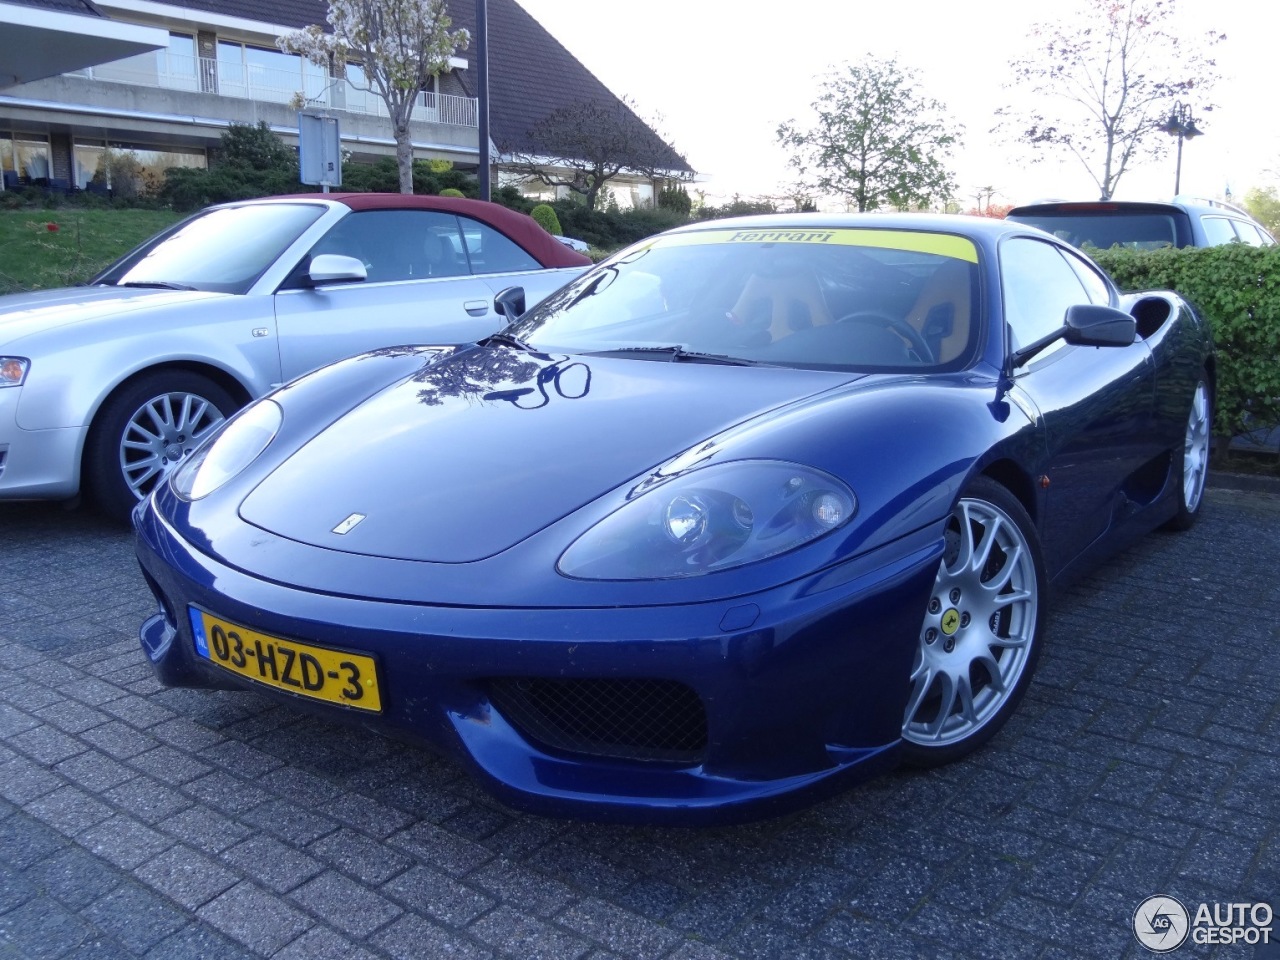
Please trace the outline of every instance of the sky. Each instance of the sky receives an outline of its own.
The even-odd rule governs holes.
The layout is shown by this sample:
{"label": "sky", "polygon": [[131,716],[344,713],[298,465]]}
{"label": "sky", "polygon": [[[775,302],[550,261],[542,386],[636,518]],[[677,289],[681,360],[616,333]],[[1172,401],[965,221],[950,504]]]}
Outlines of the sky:
{"label": "sky", "polygon": [[[796,178],[775,135],[781,121],[804,118],[828,67],[868,55],[893,58],[917,72],[921,93],[945,103],[949,114],[965,127],[964,146],[953,156],[961,207],[973,207],[981,187],[995,187],[997,202],[1017,203],[1046,198],[1095,199],[1099,191],[1081,163],[1069,155],[1051,154],[1032,164],[1028,148],[991,134],[996,110],[1018,96],[1006,88],[1010,59],[1030,52],[1030,26],[1055,17],[1065,5],[1034,0],[909,0],[898,4],[848,0],[790,0],[769,4],[727,0],[653,0],[641,5],[614,0],[517,0],[615,94],[635,98],[642,114],[662,117],[658,128],[699,173],[698,188],[716,205],[733,196],[774,196]],[[1193,116],[1204,135],[1184,143],[1181,193],[1220,198],[1229,187],[1238,202],[1250,186],[1280,186],[1280,123],[1273,62],[1280,9],[1267,0],[1177,0],[1178,33],[1198,39],[1213,30],[1227,35],[1212,51],[1222,74],[1210,97],[1216,108],[1208,114],[1193,100]],[[1116,199],[1168,199],[1176,180],[1173,137],[1166,158],[1130,168],[1119,183]]]}

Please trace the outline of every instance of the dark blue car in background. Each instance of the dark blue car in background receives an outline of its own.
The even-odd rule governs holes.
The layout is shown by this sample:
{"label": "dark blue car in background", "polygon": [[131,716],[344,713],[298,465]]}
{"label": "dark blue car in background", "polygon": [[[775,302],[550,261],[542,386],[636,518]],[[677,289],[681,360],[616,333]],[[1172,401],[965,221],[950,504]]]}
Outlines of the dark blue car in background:
{"label": "dark blue car in background", "polygon": [[285,702],[423,740],[455,756],[504,801],[530,810],[595,819],[711,823],[776,813],[900,763],[935,766],[964,756],[992,737],[1016,707],[1035,671],[1051,587],[1156,525],[1190,526],[1202,505],[1214,379],[1212,340],[1196,314],[1172,292],[1123,296],[1081,252],[1029,226],[959,217],[812,215],[711,222],[649,238],[602,263],[524,314],[517,290],[499,296],[512,321],[501,333],[465,347],[404,346],[350,358],[295,381],[237,414],[135,512],[139,559],[161,609],[141,627],[142,645],[163,684],[263,690]]}

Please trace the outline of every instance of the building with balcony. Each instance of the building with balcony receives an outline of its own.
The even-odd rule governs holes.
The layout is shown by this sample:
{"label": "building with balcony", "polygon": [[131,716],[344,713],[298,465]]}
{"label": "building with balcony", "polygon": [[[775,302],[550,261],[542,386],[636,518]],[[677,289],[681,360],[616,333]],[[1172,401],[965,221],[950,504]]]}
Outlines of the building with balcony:
{"label": "building with balcony", "polygon": [[[265,122],[288,142],[297,142],[297,100],[305,100],[308,110],[326,110],[339,119],[343,149],[357,162],[395,153],[384,102],[367,89],[360,64],[348,64],[340,74],[276,48],[278,36],[313,23],[325,24],[326,0],[281,0],[268,6],[255,0],[0,0],[0,70],[0,190],[34,185],[55,190],[111,190],[111,155],[129,153],[146,176],[160,177],[168,166],[207,166],[228,124]],[[488,0],[491,151],[500,169],[503,150],[527,149],[530,131],[550,112],[586,98],[616,103],[618,99],[514,0]],[[468,51],[462,49],[419,100],[411,123],[415,157],[449,160],[462,169],[475,169],[479,158],[476,83]],[[133,47],[103,44],[98,54],[29,73],[6,69],[6,62],[17,59],[13,31],[25,21],[42,19],[52,7],[77,8],[70,16],[93,22],[97,35],[125,32]],[[448,0],[454,26],[474,30],[474,0]],[[654,184],[633,177],[619,185],[625,201],[652,198]],[[684,160],[636,117],[637,129],[671,152],[671,173],[688,173]],[[53,38],[28,33],[28,47],[58,46]]]}

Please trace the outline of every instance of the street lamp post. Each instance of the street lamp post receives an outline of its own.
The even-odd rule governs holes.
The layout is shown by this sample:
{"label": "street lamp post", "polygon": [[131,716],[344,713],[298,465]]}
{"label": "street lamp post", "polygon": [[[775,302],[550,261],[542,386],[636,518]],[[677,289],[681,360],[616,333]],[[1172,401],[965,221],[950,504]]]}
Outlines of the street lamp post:
{"label": "street lamp post", "polygon": [[478,169],[480,191],[479,199],[489,201],[491,196],[490,165],[490,123],[488,69],[488,33],[487,0],[476,0],[477,79],[478,135],[479,158]]}
{"label": "street lamp post", "polygon": [[1174,196],[1180,194],[1180,181],[1183,141],[1203,134],[1196,125],[1189,104],[1185,104],[1179,101],[1175,103],[1169,117],[1159,128],[1163,132],[1177,137],[1177,154]]}

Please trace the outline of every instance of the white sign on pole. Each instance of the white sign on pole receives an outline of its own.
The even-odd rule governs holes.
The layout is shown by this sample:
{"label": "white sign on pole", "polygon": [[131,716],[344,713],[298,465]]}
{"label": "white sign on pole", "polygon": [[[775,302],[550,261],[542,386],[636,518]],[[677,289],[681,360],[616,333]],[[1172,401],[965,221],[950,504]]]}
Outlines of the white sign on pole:
{"label": "white sign on pole", "polygon": [[321,185],[327,193],[330,186],[341,186],[341,160],[339,124],[337,118],[312,113],[298,112],[300,181],[305,184]]}

